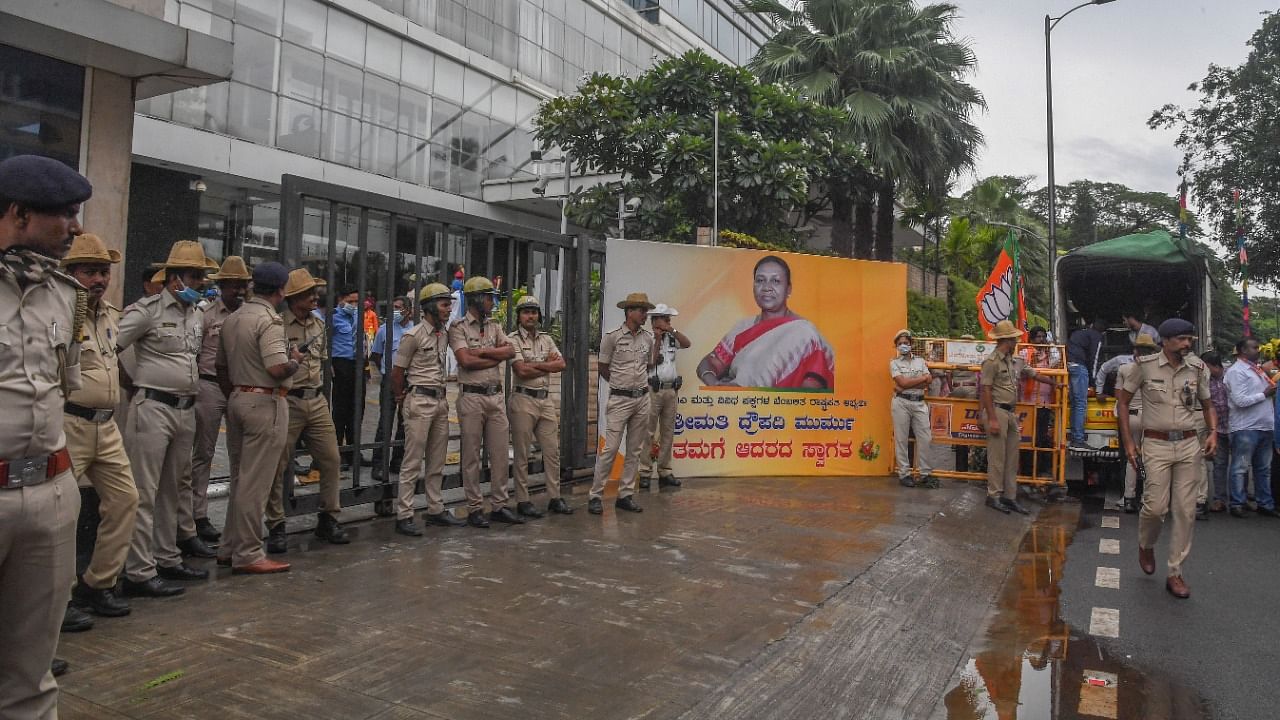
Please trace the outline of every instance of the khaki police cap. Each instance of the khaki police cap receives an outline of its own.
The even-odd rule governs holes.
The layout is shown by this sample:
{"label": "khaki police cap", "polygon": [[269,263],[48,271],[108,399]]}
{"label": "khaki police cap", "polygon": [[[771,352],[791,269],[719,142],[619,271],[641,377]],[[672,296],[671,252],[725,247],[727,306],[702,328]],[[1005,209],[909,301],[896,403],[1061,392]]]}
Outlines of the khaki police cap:
{"label": "khaki police cap", "polygon": [[1134,344],[1134,348],[1144,348],[1155,349],[1159,347],[1152,336],[1147,333],[1141,333],[1136,337]]}
{"label": "khaki police cap", "polygon": [[539,300],[534,295],[525,295],[516,305],[515,310],[518,312],[525,309],[537,309],[541,315],[542,309]]}
{"label": "khaki police cap", "polygon": [[482,276],[473,276],[464,283],[463,289],[463,293],[468,295],[473,294],[499,294],[493,284],[489,279]]}
{"label": "khaki police cap", "polygon": [[220,269],[217,263],[206,256],[201,245],[198,241],[182,240],[174,243],[166,260],[152,265],[155,269],[196,269],[208,271]]}
{"label": "khaki police cap", "polygon": [[649,301],[646,293],[629,293],[625,299],[617,303],[617,307],[624,310],[633,307],[640,307],[645,309],[646,311],[654,309],[656,306]]}
{"label": "khaki police cap", "polygon": [[1022,333],[1010,320],[1002,320],[997,322],[990,332],[989,335],[992,340],[998,340],[1018,338],[1022,337]]}
{"label": "khaki police cap", "polygon": [[306,268],[299,268],[289,272],[287,281],[284,287],[284,296],[288,297],[309,291],[317,287],[323,287],[328,283],[324,280],[314,278]]}
{"label": "khaki police cap", "polygon": [[91,263],[105,263],[113,264],[121,262],[121,255],[116,249],[108,249],[100,237],[90,233],[84,233],[75,237],[68,252],[61,261],[61,267],[66,268],[74,264]]}
{"label": "khaki police cap", "polygon": [[418,299],[421,304],[432,300],[447,299],[452,299],[452,294],[444,284],[438,283],[431,283],[423,287],[419,293]]}
{"label": "khaki police cap", "polygon": [[251,280],[252,277],[246,264],[243,258],[239,256],[232,255],[225,258],[218,272],[209,276],[210,280],[218,281],[227,280]]}
{"label": "khaki police cap", "polygon": [[898,331],[893,337],[893,341],[896,343],[898,339],[905,335],[910,339],[914,339],[913,333],[908,329],[905,328]]}

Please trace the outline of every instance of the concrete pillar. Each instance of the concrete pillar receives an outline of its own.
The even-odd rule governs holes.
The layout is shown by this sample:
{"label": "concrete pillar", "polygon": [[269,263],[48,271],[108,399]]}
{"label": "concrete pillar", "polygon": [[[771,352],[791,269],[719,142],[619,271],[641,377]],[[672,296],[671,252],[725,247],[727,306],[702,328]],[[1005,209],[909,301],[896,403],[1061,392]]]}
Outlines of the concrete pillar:
{"label": "concrete pillar", "polygon": [[[83,172],[93,185],[94,193],[82,212],[82,223],[85,229],[102,237],[107,246],[124,254],[126,249],[134,108],[134,88],[130,79],[98,69],[89,68],[85,70],[89,97],[84,112],[84,163]],[[121,306],[124,262],[116,267],[106,298],[117,306]]]}

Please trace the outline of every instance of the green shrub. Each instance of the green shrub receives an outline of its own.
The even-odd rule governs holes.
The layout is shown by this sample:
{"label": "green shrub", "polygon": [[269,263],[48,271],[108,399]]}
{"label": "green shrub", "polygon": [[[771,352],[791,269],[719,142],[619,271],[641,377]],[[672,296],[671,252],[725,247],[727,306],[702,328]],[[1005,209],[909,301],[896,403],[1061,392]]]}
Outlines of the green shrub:
{"label": "green shrub", "polygon": [[944,337],[948,335],[949,329],[947,304],[945,300],[930,297],[912,290],[907,290],[908,327],[918,336]]}

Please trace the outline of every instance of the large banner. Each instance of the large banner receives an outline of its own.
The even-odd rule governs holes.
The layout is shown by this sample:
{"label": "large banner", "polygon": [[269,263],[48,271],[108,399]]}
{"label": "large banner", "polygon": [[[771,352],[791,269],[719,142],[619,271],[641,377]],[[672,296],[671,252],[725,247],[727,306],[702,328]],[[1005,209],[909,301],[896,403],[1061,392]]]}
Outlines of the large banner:
{"label": "large banner", "polygon": [[[664,303],[679,312],[671,324],[690,338],[691,347],[677,353],[677,368],[683,381],[675,425],[673,472],[686,476],[885,475],[892,467],[891,381],[888,374],[894,332],[906,326],[906,265],[807,255],[614,239],[608,241],[602,331],[607,333],[623,324],[623,312],[615,305],[630,293],[645,292],[653,303]],[[603,420],[609,391],[601,381],[599,413]],[[605,424],[599,423],[602,445]]]}

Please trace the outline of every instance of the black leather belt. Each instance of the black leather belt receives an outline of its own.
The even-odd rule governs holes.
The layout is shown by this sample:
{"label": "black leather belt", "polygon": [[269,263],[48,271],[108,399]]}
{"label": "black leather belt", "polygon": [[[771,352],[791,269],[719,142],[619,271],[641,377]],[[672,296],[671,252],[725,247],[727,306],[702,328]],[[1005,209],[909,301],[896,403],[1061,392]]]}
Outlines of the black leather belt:
{"label": "black leather belt", "polygon": [[144,395],[146,399],[153,400],[177,409],[182,410],[188,409],[194,406],[196,396],[183,396],[149,388],[144,388]]}
{"label": "black leather belt", "polygon": [[199,379],[217,383],[218,381],[216,374],[202,374],[199,375]]}
{"label": "black leather belt", "polygon": [[111,420],[114,414],[114,409],[97,409],[79,405],[67,401],[64,405],[64,412],[71,415],[96,423],[103,423]]}
{"label": "black leather belt", "polygon": [[920,394],[894,393],[899,398],[910,401],[924,401],[924,395]]}
{"label": "black leather belt", "polygon": [[502,390],[501,385],[488,385],[466,384],[461,384],[461,390],[466,393],[489,395],[499,394]]}
{"label": "black leather belt", "polygon": [[678,378],[678,380],[666,382],[660,382],[654,383],[654,391],[668,389],[679,389],[682,383]]}
{"label": "black leather belt", "polygon": [[649,392],[648,388],[633,388],[629,389],[625,388],[610,388],[610,396],[619,396],[631,398],[638,398],[643,397]]}
{"label": "black leather belt", "polygon": [[311,399],[320,395],[321,393],[321,388],[295,388],[288,391],[288,396],[304,399]]}
{"label": "black leather belt", "polygon": [[1006,411],[1011,412],[1015,412],[1016,408],[1014,404],[999,403],[995,403],[995,406]]}
{"label": "black leather belt", "polygon": [[519,386],[513,386],[514,391],[531,397],[537,399],[546,399],[549,395],[549,391],[546,389],[538,389]]}
{"label": "black leather belt", "polygon": [[1129,413],[1132,416],[1136,416],[1140,414],[1140,409],[1138,409],[1130,408]]}
{"label": "black leather belt", "polygon": [[409,391],[414,394],[426,396],[439,399],[445,397],[446,392],[444,387],[412,386]]}

